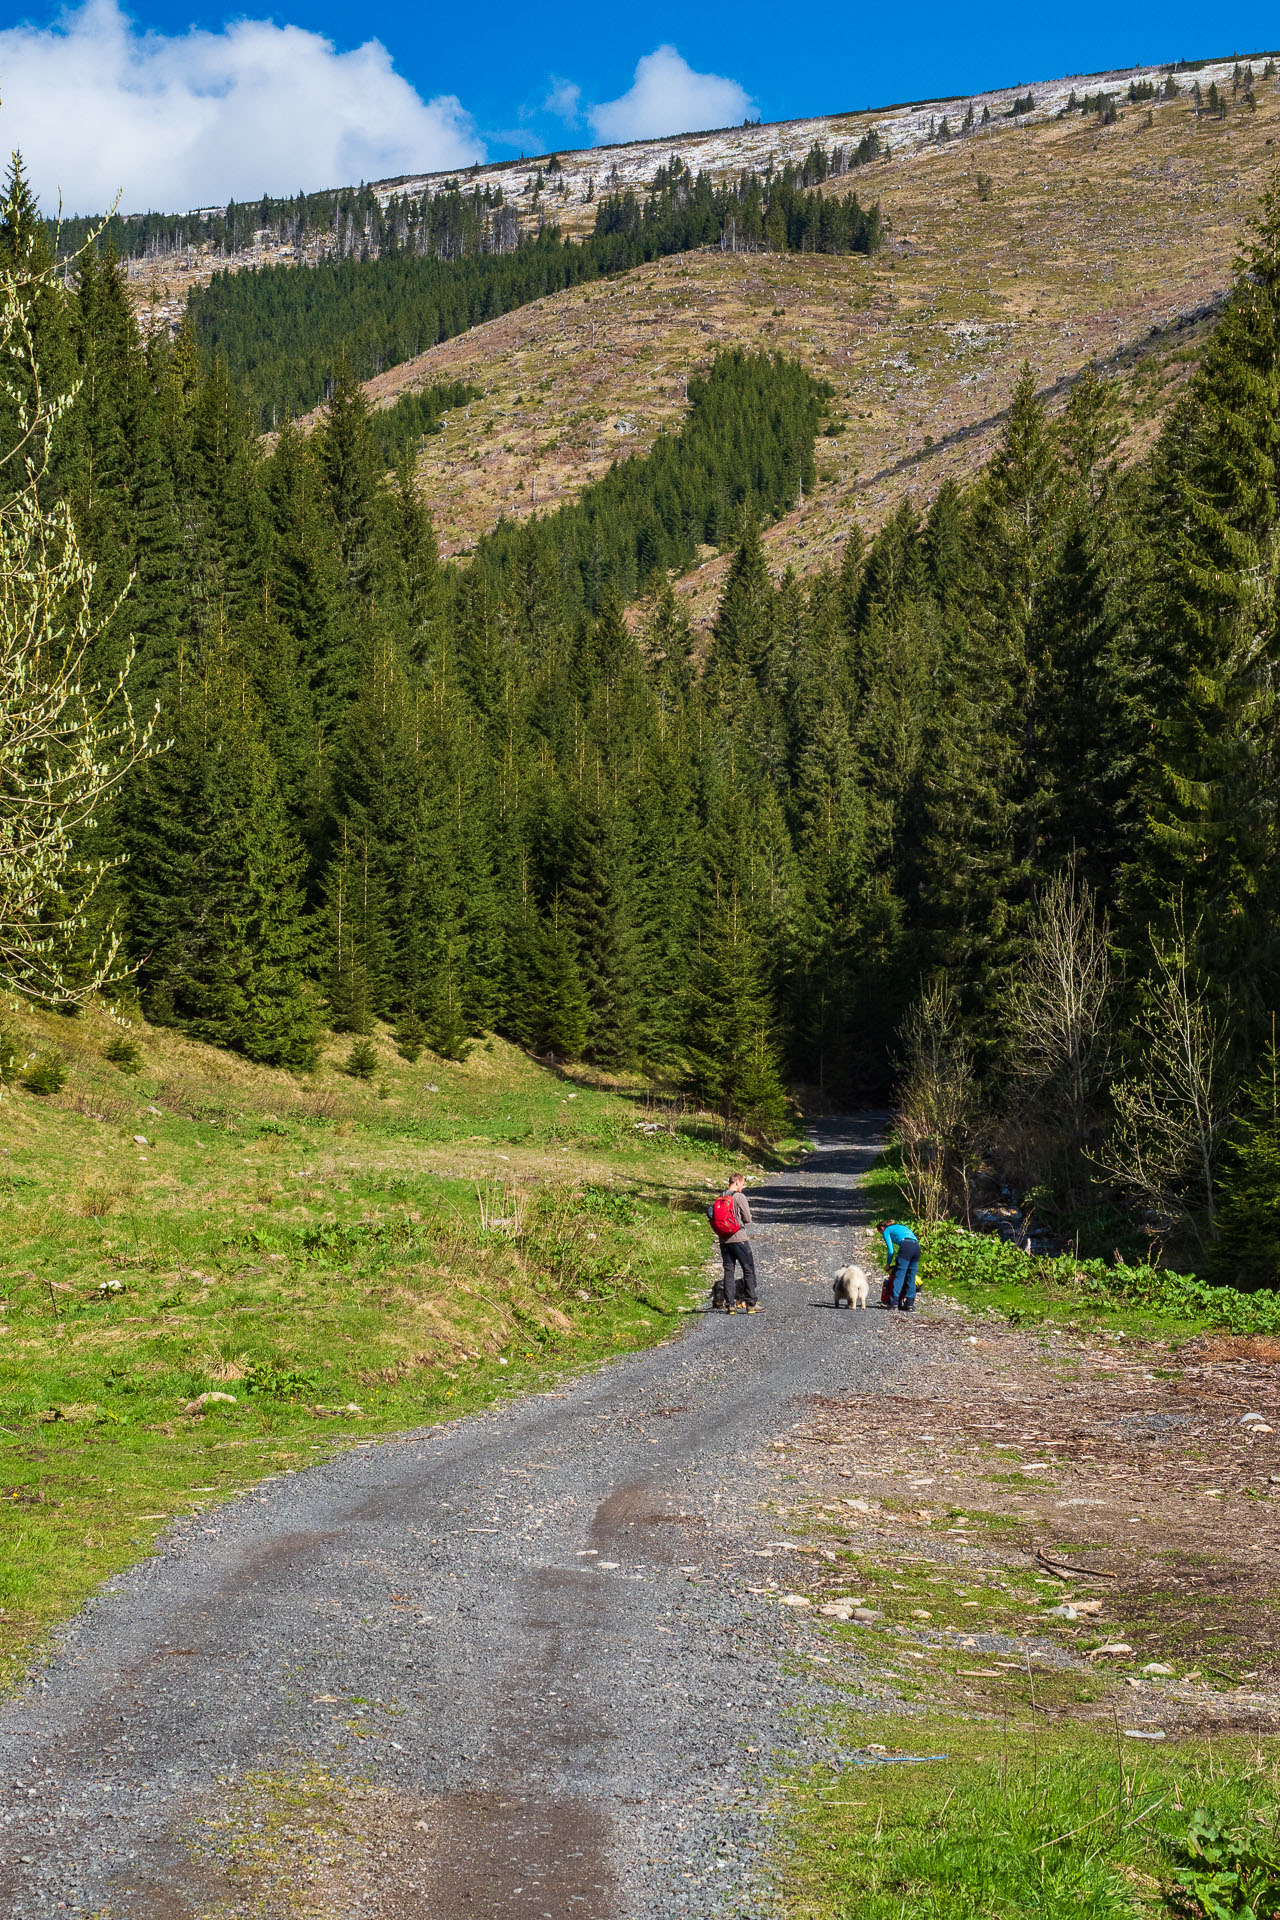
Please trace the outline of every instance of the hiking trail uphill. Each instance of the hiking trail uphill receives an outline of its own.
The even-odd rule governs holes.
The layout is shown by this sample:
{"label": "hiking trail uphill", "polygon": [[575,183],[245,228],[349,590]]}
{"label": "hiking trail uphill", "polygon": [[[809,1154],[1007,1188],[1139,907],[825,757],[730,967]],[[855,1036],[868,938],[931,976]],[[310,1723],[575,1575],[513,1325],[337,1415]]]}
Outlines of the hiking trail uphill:
{"label": "hiking trail uphill", "polygon": [[62,1635],[54,1658],[0,1713],[5,1811],[0,1888],[10,1920],[47,1920],[55,1912],[123,1920],[175,1920],[261,1910],[210,1837],[247,1795],[304,1777],[349,1800],[341,1865],[292,1890],[280,1913],[434,1920],[639,1920],[763,1913],[768,1903],[757,1873],[768,1830],[756,1781],[808,1737],[796,1710],[821,1692],[785,1655],[813,1631],[763,1589],[773,1469],[760,1452],[815,1393],[903,1391],[915,1369],[913,1323],[891,1314],[831,1310],[831,1276],[861,1242],[865,1215],[856,1183],[878,1151],[878,1125],[869,1119],[825,1125],[802,1169],[778,1175],[752,1195],[763,1314],[702,1315],[661,1346],[494,1411],[360,1446],[320,1466],[279,1477],[171,1530],[155,1555],[114,1580]]}

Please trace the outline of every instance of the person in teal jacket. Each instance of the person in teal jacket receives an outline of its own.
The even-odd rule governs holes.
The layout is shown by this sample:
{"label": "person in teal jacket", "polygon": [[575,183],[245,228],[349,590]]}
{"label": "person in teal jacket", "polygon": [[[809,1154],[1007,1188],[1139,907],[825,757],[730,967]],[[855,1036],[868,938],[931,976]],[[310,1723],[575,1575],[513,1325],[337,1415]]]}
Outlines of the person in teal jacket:
{"label": "person in teal jacket", "polygon": [[876,1224],[886,1243],[890,1281],[888,1305],[906,1313],[913,1310],[916,1293],[916,1276],[921,1253],[921,1248],[914,1229],[906,1224],[881,1221]]}

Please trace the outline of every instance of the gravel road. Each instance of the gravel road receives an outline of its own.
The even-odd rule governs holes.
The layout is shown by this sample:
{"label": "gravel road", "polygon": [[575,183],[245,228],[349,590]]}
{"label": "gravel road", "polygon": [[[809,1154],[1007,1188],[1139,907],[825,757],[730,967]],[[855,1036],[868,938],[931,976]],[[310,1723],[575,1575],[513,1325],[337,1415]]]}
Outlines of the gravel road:
{"label": "gravel road", "polygon": [[[295,1778],[310,1766],[353,1784],[367,1833],[350,1844],[341,1906],[325,1905],[323,1874],[301,1904],[265,1910],[397,1920],[500,1916],[505,1920],[702,1920],[764,1913],[758,1774],[805,1738],[796,1710],[821,1696],[812,1666],[786,1656],[817,1640],[813,1626],[763,1592],[769,1522],[762,1506],[779,1466],[760,1450],[801,1416],[809,1393],[908,1391],[916,1323],[897,1315],[831,1311],[830,1281],[863,1218],[855,1182],[876,1155],[877,1125],[871,1118],[821,1128],[803,1170],[781,1174],[752,1196],[764,1314],[697,1316],[680,1336],[569,1384],[477,1416],[361,1446],[312,1469],[282,1476],[170,1530],[154,1556],[113,1581],[64,1634],[53,1663],[0,1713],[0,1895],[10,1920],[47,1920],[56,1913],[153,1920],[263,1911],[222,1869],[207,1837],[210,1810],[243,1804],[247,1772]],[[381,1865],[356,1875],[358,1849]]]}

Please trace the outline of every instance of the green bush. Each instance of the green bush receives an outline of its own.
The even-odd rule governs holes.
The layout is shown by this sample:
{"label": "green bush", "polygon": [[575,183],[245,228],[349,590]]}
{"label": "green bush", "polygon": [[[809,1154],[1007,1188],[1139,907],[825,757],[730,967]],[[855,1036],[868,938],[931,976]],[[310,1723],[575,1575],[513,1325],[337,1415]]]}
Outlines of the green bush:
{"label": "green bush", "polygon": [[40,1096],[45,1096],[57,1093],[66,1082],[66,1067],[63,1059],[56,1049],[50,1048],[35,1057],[21,1077],[21,1084],[27,1091]]}
{"label": "green bush", "polygon": [[369,1039],[356,1039],[351,1048],[344,1068],[350,1076],[364,1080],[370,1079],[377,1069],[378,1061],[376,1050]]}
{"label": "green bush", "polygon": [[1102,1260],[1030,1254],[993,1235],[974,1233],[945,1221],[922,1234],[921,1281],[958,1294],[1009,1288],[1118,1309],[1135,1305],[1236,1333],[1280,1333],[1280,1295],[1243,1293],[1149,1264],[1109,1264]]}
{"label": "green bush", "polygon": [[104,1050],[105,1059],[118,1067],[121,1072],[132,1075],[140,1072],[142,1064],[142,1053],[137,1043],[124,1034],[117,1034],[111,1038]]}
{"label": "green bush", "polygon": [[18,1033],[7,1025],[0,1023],[0,1084],[9,1084],[17,1078],[24,1056],[23,1044]]}
{"label": "green bush", "polygon": [[426,1044],[426,1030],[421,1019],[413,1009],[409,1009],[402,1017],[396,1030],[396,1043],[401,1056],[411,1063],[417,1063]]}

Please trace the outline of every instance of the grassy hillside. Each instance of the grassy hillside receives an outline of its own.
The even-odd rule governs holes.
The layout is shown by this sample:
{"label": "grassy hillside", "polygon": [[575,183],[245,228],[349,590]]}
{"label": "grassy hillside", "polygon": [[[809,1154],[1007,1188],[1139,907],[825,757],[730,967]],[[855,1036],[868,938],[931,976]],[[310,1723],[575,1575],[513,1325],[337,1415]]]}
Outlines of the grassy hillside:
{"label": "grassy hillside", "polygon": [[727,1160],[710,1135],[637,1091],[581,1084],[496,1041],[459,1066],[426,1056],[412,1067],[377,1037],[377,1071],[365,1082],[343,1071],[350,1043],[336,1041],[317,1073],[302,1080],[260,1068],[168,1033],[139,1026],[139,1070],[128,1072],[105,1057],[120,1028],[99,1014],[74,1019],[26,1015],[17,1023],[24,1053],[56,1047],[68,1067],[64,1088],[49,1097],[6,1086],[0,1110],[0,1188],[6,1228],[0,1267],[0,1483],[8,1513],[0,1546],[0,1658],[11,1665],[105,1575],[145,1548],[174,1516],[194,1512],[267,1472],[290,1471],[352,1437],[431,1420],[662,1335],[700,1286],[706,1226],[692,1206]]}

